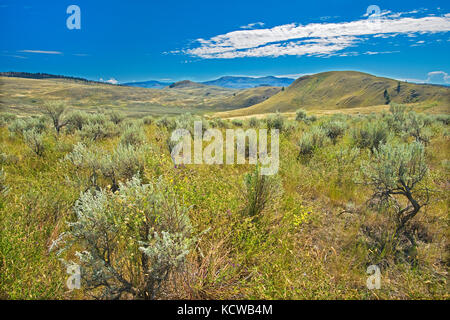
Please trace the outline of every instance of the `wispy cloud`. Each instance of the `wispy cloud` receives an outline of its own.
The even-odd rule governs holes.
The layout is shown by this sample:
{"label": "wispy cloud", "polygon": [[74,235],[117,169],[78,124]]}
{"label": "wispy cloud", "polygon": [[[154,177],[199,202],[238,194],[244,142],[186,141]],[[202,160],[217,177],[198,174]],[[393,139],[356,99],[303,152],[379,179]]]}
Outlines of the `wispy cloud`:
{"label": "wispy cloud", "polygon": [[367,55],[373,55],[382,54],[397,53],[401,51],[382,51],[378,52],[370,51],[366,51],[368,52],[363,53]]}
{"label": "wispy cloud", "polygon": [[246,30],[238,30],[216,36],[209,39],[197,39],[194,48],[186,49],[181,52],[189,55],[206,59],[228,59],[244,57],[274,57],[290,55],[299,56],[329,56],[348,48],[356,46],[372,37],[394,37],[401,34],[411,36],[450,31],[450,13],[441,16],[409,17],[403,17],[408,14],[416,13],[419,11],[413,11],[401,13],[393,13],[385,10],[377,22],[362,19],[348,22],[334,23],[313,23],[305,25],[301,25],[294,23],[276,26],[271,28]]}
{"label": "wispy cloud", "polygon": [[405,78],[400,79],[400,78],[397,80],[412,82],[418,83],[445,84],[449,84],[450,82],[450,76],[447,72],[441,71],[432,71],[427,73],[427,78],[425,79]]}
{"label": "wispy cloud", "polygon": [[247,25],[239,27],[242,29],[253,29],[258,27],[262,27],[266,24],[262,22],[254,22],[256,23],[251,23]]}
{"label": "wispy cloud", "polygon": [[52,51],[36,50],[20,50],[17,52],[28,53],[45,54],[60,55],[64,53],[57,51]]}
{"label": "wispy cloud", "polygon": [[0,54],[3,56],[15,58],[20,59],[27,59],[29,58],[22,56],[18,55],[4,54]]}
{"label": "wispy cloud", "polygon": [[450,83],[450,75],[447,73],[443,71],[432,71],[427,74],[428,76],[426,82],[432,82],[441,81],[445,83]]}

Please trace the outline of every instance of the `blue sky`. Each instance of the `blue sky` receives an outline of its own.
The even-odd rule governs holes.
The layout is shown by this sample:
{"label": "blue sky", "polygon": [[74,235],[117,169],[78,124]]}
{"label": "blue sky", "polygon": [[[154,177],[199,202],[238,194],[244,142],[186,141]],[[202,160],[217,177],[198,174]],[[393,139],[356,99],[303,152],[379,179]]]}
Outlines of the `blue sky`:
{"label": "blue sky", "polygon": [[[122,82],[154,79],[166,81],[189,79],[196,81],[208,80],[224,75],[264,76],[269,75],[296,77],[300,75],[332,70],[356,70],[409,81],[450,84],[450,2],[446,1],[282,1],[251,0],[203,1],[114,1],[92,0],[50,1],[0,0],[0,71],[42,72]],[[81,11],[81,30],[69,30],[65,24],[69,15],[65,12],[69,5],[78,5]],[[369,5],[377,5],[381,11],[371,11],[371,16],[366,15]]]}

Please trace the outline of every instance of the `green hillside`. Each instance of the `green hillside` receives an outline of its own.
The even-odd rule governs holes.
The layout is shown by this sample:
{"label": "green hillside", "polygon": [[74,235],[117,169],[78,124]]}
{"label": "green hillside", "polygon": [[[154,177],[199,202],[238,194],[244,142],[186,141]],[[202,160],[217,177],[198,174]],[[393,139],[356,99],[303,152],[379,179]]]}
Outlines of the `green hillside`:
{"label": "green hillside", "polygon": [[224,109],[229,110],[238,109],[237,106],[241,106],[238,108],[245,108],[257,104],[266,100],[273,96],[281,91],[281,87],[257,87],[253,88],[241,90],[233,94],[233,96],[220,101],[220,105],[215,106],[218,109]]}
{"label": "green hillside", "polygon": [[450,88],[433,85],[416,84],[379,77],[364,73],[352,71],[333,71],[300,77],[292,85],[265,101],[247,108],[228,112],[226,116],[237,116],[275,112],[291,112],[301,108],[312,110],[341,109],[382,105],[392,102],[409,104],[414,103],[434,103],[448,108],[450,104]]}

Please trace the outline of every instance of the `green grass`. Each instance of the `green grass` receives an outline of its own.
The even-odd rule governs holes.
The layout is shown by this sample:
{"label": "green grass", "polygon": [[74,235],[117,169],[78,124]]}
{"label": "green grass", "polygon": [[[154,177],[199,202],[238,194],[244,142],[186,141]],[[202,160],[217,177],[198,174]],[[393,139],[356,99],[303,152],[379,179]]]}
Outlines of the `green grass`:
{"label": "green grass", "polygon": [[[362,234],[362,226],[378,226],[389,223],[385,216],[366,206],[371,191],[354,180],[360,164],[371,155],[364,151],[355,159],[342,158],[341,151],[353,146],[349,129],[334,144],[328,143],[308,157],[298,157],[298,141],[302,135],[329,118],[326,114],[315,123],[291,123],[292,127],[280,135],[280,175],[283,191],[282,196],[254,220],[242,214],[246,204],[244,176],[255,168],[249,165],[189,165],[175,168],[166,145],[169,132],[153,124],[144,126],[147,143],[153,147],[146,152],[145,170],[141,173],[145,181],[161,176],[191,208],[190,215],[196,234],[203,233],[195,249],[190,252],[184,271],[175,275],[167,284],[159,298],[210,299],[449,299],[447,278],[448,266],[448,183],[450,176],[448,161],[450,157],[448,127],[435,120],[431,126],[433,135],[426,151],[430,174],[426,182],[434,192],[432,202],[418,214],[414,221],[425,228],[429,240],[418,241],[417,258],[413,264],[389,258],[389,265],[382,268],[382,290],[371,291],[366,288],[367,266],[378,262],[374,253]],[[6,174],[6,184],[10,190],[0,198],[0,299],[90,299],[84,290],[68,292],[64,284],[68,276],[55,253],[48,250],[52,241],[68,228],[67,222],[75,219],[72,208],[79,195],[86,189],[87,173],[78,171],[63,159],[81,139],[79,135],[64,133],[57,139],[49,128],[45,135],[46,150],[42,158],[33,154],[20,136],[11,137],[5,126],[0,131],[0,151],[9,157],[1,164]],[[110,150],[119,143],[119,136],[95,142],[90,146],[95,149],[102,148]],[[365,117],[343,117],[350,128],[360,126]],[[73,258],[74,251],[63,254],[65,258]],[[373,121],[381,121],[381,117],[371,116]],[[395,141],[403,138],[394,136]]]}

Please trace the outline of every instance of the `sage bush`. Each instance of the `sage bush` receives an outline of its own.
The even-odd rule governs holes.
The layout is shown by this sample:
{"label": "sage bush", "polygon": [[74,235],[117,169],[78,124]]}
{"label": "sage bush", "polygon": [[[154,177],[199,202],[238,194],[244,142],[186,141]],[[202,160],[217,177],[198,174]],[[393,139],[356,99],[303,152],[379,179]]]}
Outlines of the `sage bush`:
{"label": "sage bush", "polygon": [[121,183],[117,193],[107,189],[84,192],[74,206],[76,221],[69,223],[69,230],[58,239],[65,242],[64,249],[76,248],[76,261],[66,262],[70,264],[79,264],[81,271],[81,286],[96,298],[105,299],[131,298],[136,299],[155,299],[171,275],[181,271],[194,240],[191,224],[188,215],[189,208],[184,205],[169,186],[160,178],[150,184],[143,184],[138,177],[133,177],[129,182]]}

